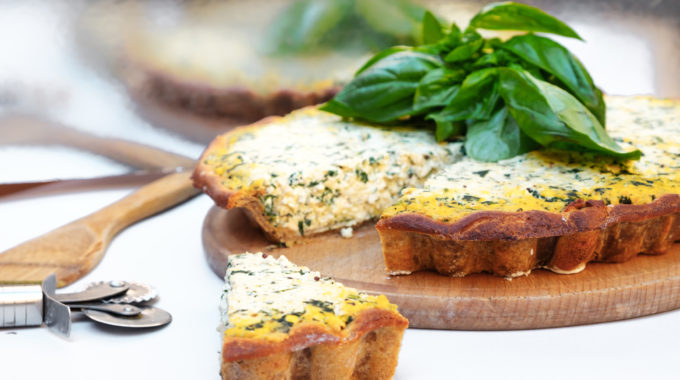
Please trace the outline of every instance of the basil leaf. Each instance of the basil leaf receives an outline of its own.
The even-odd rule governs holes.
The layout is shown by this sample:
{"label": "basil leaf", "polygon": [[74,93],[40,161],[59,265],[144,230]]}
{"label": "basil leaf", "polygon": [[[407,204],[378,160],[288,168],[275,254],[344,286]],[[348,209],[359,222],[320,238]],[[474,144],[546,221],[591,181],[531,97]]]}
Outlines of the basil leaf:
{"label": "basil leaf", "polygon": [[327,112],[333,113],[342,117],[347,118],[355,118],[361,116],[355,112],[349,107],[333,98],[321,106],[320,109]]}
{"label": "basil leaf", "polygon": [[386,49],[380,52],[369,59],[355,74],[355,76],[358,75],[379,61],[388,56],[399,52],[406,51],[410,51],[414,49],[409,46],[394,46]]}
{"label": "basil leaf", "polygon": [[444,34],[442,38],[434,43],[426,44],[415,47],[414,50],[428,53],[429,54],[433,54],[440,55],[447,54],[458,46],[462,43],[462,36],[458,27],[453,23],[449,31],[443,31]]}
{"label": "basil leaf", "polygon": [[441,40],[444,36],[443,28],[439,21],[430,11],[426,11],[423,17],[422,26],[422,39],[424,44],[433,44]]}
{"label": "basil leaf", "polygon": [[558,19],[548,14],[537,8],[522,4],[511,2],[503,2],[501,3],[493,3],[486,6],[470,21],[469,27],[490,30],[511,30],[549,33],[583,40],[574,30]]}
{"label": "basil leaf", "polygon": [[508,67],[522,71],[525,71],[532,75],[533,77],[544,81],[549,81],[543,76],[544,72],[537,66],[525,61],[520,61],[518,62],[514,62],[508,65]]}
{"label": "basil leaf", "polygon": [[269,40],[272,44],[271,49],[280,53],[289,52],[300,52],[312,50],[320,46],[327,33],[333,29],[351,12],[353,0],[316,1],[312,0],[302,0],[294,3],[284,11],[282,15],[276,19],[269,31]]}
{"label": "basil leaf", "polygon": [[390,55],[380,60],[359,74],[338,93],[332,101],[321,107],[322,110],[333,112],[340,110],[345,115],[352,113],[351,117],[357,117],[374,122],[389,122],[411,114],[413,110],[414,95],[420,81],[429,71],[442,66],[440,58],[436,56],[410,51],[402,51]]}
{"label": "basil leaf", "polygon": [[[365,21],[377,31],[390,35],[405,38],[411,37],[412,39],[417,41],[421,39],[421,22],[424,16],[425,10],[412,4],[406,0],[355,0],[356,11],[362,16]],[[323,0],[322,2],[326,2],[330,0]]]}
{"label": "basil leaf", "polygon": [[445,60],[446,62],[451,63],[463,61],[468,59],[472,57],[484,44],[484,40],[482,38],[466,43],[457,47],[448,54],[446,55]]}
{"label": "basil leaf", "polygon": [[601,91],[595,86],[588,72],[581,62],[564,47],[556,42],[544,37],[529,34],[514,37],[499,46],[517,55],[527,62],[539,67],[558,78],[560,83],[553,83],[568,90],[580,100],[597,118],[604,127],[606,108]]}
{"label": "basil leaf", "polygon": [[530,137],[542,145],[548,147],[561,147],[565,143],[577,145],[588,150],[612,156],[621,159],[639,159],[641,154],[639,150],[625,151],[607,134],[597,119],[586,107],[570,94],[562,89],[549,83],[535,78],[527,72],[519,69],[509,68],[499,68],[500,92],[513,117],[522,130]]}
{"label": "basil leaf", "polygon": [[442,121],[459,121],[467,119],[485,119],[489,118],[494,109],[499,97],[498,89],[496,84],[497,72],[497,68],[487,68],[475,71],[468,75],[462,83],[459,89],[449,103],[442,111],[437,114],[438,119]]}
{"label": "basil leaf", "polygon": [[432,107],[442,107],[448,104],[455,95],[459,87],[458,85],[463,79],[465,75],[464,71],[460,70],[453,70],[445,68],[437,68],[427,73],[420,81],[415,93],[414,107],[417,111]]}
{"label": "basil leaf", "polygon": [[463,34],[455,23],[452,23],[450,29],[443,39],[438,43],[442,46],[447,48],[450,50],[456,47],[462,42]]}
{"label": "basil leaf", "polygon": [[464,130],[464,124],[461,122],[456,122],[444,121],[440,122],[436,120],[436,116],[434,116],[436,123],[435,139],[439,142],[446,140],[453,136],[459,136],[463,134]]}
{"label": "basil leaf", "polygon": [[493,114],[490,119],[474,122],[467,126],[467,130],[466,139],[464,144],[466,153],[476,160],[494,162],[505,159],[534,150],[540,146],[523,132],[509,113],[507,107],[502,107]]}
{"label": "basil leaf", "polygon": [[473,63],[472,67],[476,69],[477,68],[482,68],[486,66],[508,66],[517,62],[519,59],[518,57],[506,50],[498,49],[500,50],[495,50],[488,54],[484,54]]}

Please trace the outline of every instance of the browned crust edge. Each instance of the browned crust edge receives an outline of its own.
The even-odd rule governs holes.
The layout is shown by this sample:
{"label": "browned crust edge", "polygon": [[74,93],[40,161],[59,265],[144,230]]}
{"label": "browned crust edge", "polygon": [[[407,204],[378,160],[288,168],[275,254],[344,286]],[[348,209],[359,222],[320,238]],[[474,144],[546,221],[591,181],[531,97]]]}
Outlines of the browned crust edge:
{"label": "browned crust edge", "polygon": [[471,214],[454,223],[443,223],[418,214],[402,214],[380,220],[376,226],[380,235],[387,272],[395,274],[405,274],[424,269],[434,269],[443,274],[459,276],[480,272],[488,272],[509,277],[528,274],[532,269],[544,267],[559,273],[575,273],[585,268],[586,263],[593,261],[624,262],[640,253],[651,254],[663,254],[675,241],[680,240],[680,194],[666,194],[652,202],[640,205],[615,205],[605,206],[603,202],[578,200],[567,206],[562,214],[542,211],[508,212],[492,211],[482,211]]}
{"label": "browned crust edge", "polygon": [[240,133],[244,129],[255,128],[282,118],[278,116],[270,116],[251,124],[237,128],[225,134],[219,135],[208,145],[197,162],[191,177],[194,187],[199,189],[211,197],[217,206],[227,209],[238,207],[243,208],[251,220],[261,227],[267,238],[272,241],[291,244],[303,238],[294,231],[284,228],[276,228],[265,218],[263,205],[257,198],[259,194],[241,190],[235,191],[222,186],[220,177],[213,174],[211,168],[204,163],[205,157],[208,153],[227,145],[227,141],[233,134]]}
{"label": "browned crust edge", "polygon": [[290,88],[282,89],[266,94],[259,94],[244,86],[216,87],[204,82],[183,80],[161,70],[152,68],[141,62],[130,60],[123,71],[123,76],[128,86],[131,90],[171,107],[205,117],[218,119],[223,118],[238,119],[248,123],[272,115],[284,115],[295,109],[328,101],[340,90],[341,86],[335,85],[315,91],[304,91]]}
{"label": "browned crust edge", "polygon": [[563,214],[536,210],[516,212],[490,211],[480,211],[472,213],[453,223],[440,222],[421,214],[407,213],[381,219],[377,224],[378,231],[390,229],[435,235],[453,240],[515,240],[567,235],[597,229],[603,229],[614,224],[624,222],[636,222],[680,212],[680,194],[666,194],[647,204],[637,205],[620,204],[607,206],[600,200],[577,200],[567,205]]}
{"label": "browned crust edge", "polygon": [[333,333],[325,326],[320,323],[306,323],[294,326],[289,335],[285,340],[279,342],[248,338],[224,337],[222,356],[223,361],[228,362],[251,359],[284,352],[297,351],[314,345],[326,343],[333,344],[349,343],[359,339],[369,332],[381,327],[393,326],[402,330],[408,328],[408,320],[396,312],[382,309],[367,309],[359,313],[354,321],[349,325],[349,329],[344,337]]}
{"label": "browned crust edge", "polygon": [[[244,209],[249,219],[261,228],[268,240],[278,243],[283,243],[288,246],[304,242],[309,236],[300,236],[297,231],[281,227],[277,228],[265,217],[264,208],[258,197],[263,194],[251,191],[239,190],[235,191],[222,186],[220,177],[213,174],[211,168],[204,163],[205,156],[210,152],[226,146],[228,140],[232,135],[240,133],[245,129],[256,128],[284,118],[280,116],[269,116],[254,123],[239,127],[222,135],[218,135],[206,148],[198,160],[191,177],[194,187],[199,189],[211,197],[217,206],[227,209],[238,207]],[[310,236],[316,236],[320,233],[311,233]]]}
{"label": "browned crust edge", "polygon": [[360,312],[345,334],[336,335],[319,323],[307,323],[294,327],[288,338],[280,342],[272,342],[260,339],[253,339],[225,337],[222,352],[221,374],[223,379],[239,379],[306,378],[331,379],[390,379],[394,374],[404,330],[408,327],[408,321],[396,312],[380,309],[370,309]]}

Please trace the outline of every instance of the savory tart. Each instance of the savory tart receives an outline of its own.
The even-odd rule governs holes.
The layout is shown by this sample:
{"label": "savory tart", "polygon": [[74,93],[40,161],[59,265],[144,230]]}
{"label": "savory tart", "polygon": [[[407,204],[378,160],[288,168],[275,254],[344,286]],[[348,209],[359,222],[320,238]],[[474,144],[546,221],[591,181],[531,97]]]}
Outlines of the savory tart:
{"label": "savory tart", "polygon": [[327,379],[388,379],[392,377],[396,367],[401,340],[408,321],[397,312],[397,307],[389,303],[384,295],[372,296],[344,286],[307,268],[294,265],[283,256],[276,258],[260,253],[229,256],[221,305],[223,338],[221,373],[223,379],[291,379],[304,378]]}
{"label": "savory tart", "polygon": [[[125,81],[136,96],[142,95],[178,110],[211,118],[226,118],[252,122],[269,115],[282,115],[298,108],[323,102],[331,98],[370,54],[396,43],[411,43],[420,29],[414,26],[424,12],[420,7],[403,0],[383,4],[392,11],[387,15],[401,22],[410,21],[406,27],[385,30],[384,14],[369,18],[381,11],[362,1],[355,6],[349,1],[327,0],[325,9],[314,2],[278,0],[207,2],[177,5],[130,5],[143,20],[128,30],[124,41]],[[373,22],[362,22],[367,17]]]}
{"label": "savory tart", "polygon": [[271,114],[284,114],[294,109],[322,102],[328,99],[347,81],[365,58],[367,50],[352,52],[321,52],[317,54],[283,55],[269,54],[266,47],[268,28],[291,3],[286,0],[219,1],[175,3],[171,4],[127,1],[114,3],[98,2],[85,7],[78,24],[79,30],[78,37],[87,56],[106,66],[116,77],[120,78],[134,99],[156,106],[163,106],[182,115],[198,115],[207,121],[252,122]]}
{"label": "savory tart", "polygon": [[143,37],[131,40],[126,49],[127,65],[124,76],[130,89],[136,93],[182,111],[211,118],[233,118],[251,122],[269,115],[281,115],[298,108],[323,102],[331,98],[356,67],[361,58],[330,54],[291,58],[268,58],[257,53],[252,47],[246,32],[239,32],[231,28],[190,25],[176,28],[170,31],[146,31]]}
{"label": "savory tart", "polygon": [[305,237],[326,231],[343,229],[343,235],[351,236],[351,227],[375,218],[397,198],[401,190],[407,187],[419,187],[430,176],[461,158],[460,143],[438,144],[429,130],[389,129],[345,121],[338,117],[311,107],[296,111],[284,117],[269,118],[250,126],[242,127],[216,138],[208,147],[198,162],[193,177],[195,186],[204,190],[219,206],[227,208],[243,207],[271,240],[288,244],[299,242]]}
{"label": "savory tart", "polygon": [[546,268],[559,273],[577,273],[590,261],[623,262],[640,253],[663,254],[680,236],[680,101],[636,97],[608,97],[608,133],[622,145],[634,145],[642,150],[644,156],[638,161],[620,161],[587,153],[556,151],[536,151],[494,163],[482,163],[466,157],[428,179],[423,187],[406,189],[398,201],[386,209],[377,225],[388,273],[405,274],[424,269],[433,269],[443,274],[458,276],[479,272],[489,272],[508,277],[525,275],[535,268]]}

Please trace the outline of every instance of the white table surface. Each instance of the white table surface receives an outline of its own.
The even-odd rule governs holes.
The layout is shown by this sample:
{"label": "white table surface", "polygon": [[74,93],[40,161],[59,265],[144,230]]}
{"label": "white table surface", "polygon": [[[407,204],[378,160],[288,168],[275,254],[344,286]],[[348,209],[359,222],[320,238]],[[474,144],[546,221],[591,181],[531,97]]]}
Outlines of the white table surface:
{"label": "white table surface", "polygon": [[[213,201],[202,195],[171,210],[141,222],[123,231],[111,244],[103,260],[90,274],[67,289],[76,291],[92,281],[118,279],[141,281],[154,285],[162,295],[157,305],[173,313],[173,323],[154,331],[132,332],[99,326],[76,315],[70,339],[65,339],[44,328],[0,330],[0,379],[218,379],[220,335],[216,330],[218,322],[218,301],[223,281],[210,270],[204,258],[200,237],[202,221]],[[424,330],[408,329],[405,334],[395,379],[460,379],[464,378],[557,379],[593,378],[630,379],[680,378],[680,311],[675,311],[645,318],[586,326],[526,331],[489,332]],[[130,138],[196,157],[203,148],[140,121],[129,110],[129,104],[119,90],[83,67],[50,43],[59,6],[28,1],[0,4],[0,52],[12,51],[0,58],[0,83],[16,83],[22,90],[20,108],[37,101],[57,103],[46,113],[62,122],[103,135]],[[96,210],[128,194],[132,189],[116,189],[0,202],[0,252],[22,242]],[[0,182],[120,173],[124,168],[106,161],[64,150],[45,151],[25,148],[0,149]],[[609,67],[599,67],[597,59],[584,60],[604,79],[603,86],[617,93],[653,92],[654,88],[647,72],[632,78],[643,83],[636,87],[623,87]],[[36,97],[27,78],[53,89]],[[644,60],[646,56],[630,55],[631,61]]]}

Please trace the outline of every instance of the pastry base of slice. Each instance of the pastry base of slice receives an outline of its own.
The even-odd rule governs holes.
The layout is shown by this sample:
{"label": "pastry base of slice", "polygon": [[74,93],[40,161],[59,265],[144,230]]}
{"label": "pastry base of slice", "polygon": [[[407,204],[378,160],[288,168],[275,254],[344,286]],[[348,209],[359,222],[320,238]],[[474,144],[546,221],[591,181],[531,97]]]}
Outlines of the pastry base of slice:
{"label": "pastry base of slice", "polygon": [[308,324],[293,329],[289,338],[280,343],[269,343],[250,339],[225,337],[223,348],[223,358],[221,373],[222,379],[390,379],[394,374],[403,333],[407,323],[404,318],[387,311],[372,310],[361,313],[353,323],[350,332],[350,339],[341,339],[320,325]]}
{"label": "pastry base of slice", "polygon": [[[268,240],[272,242],[281,242],[289,247],[304,241],[304,237],[302,237],[294,231],[286,228],[277,228],[266,218],[264,208],[261,202],[256,195],[245,191],[226,191],[222,188],[220,178],[210,174],[204,164],[199,161],[192,177],[195,187],[200,189],[214,200],[216,205],[225,209],[239,208],[243,210],[248,220],[244,221],[260,228]],[[212,146],[217,145],[222,141],[222,136],[218,136],[206,151],[210,150]],[[271,118],[265,118],[260,123],[265,122]]]}
{"label": "pastry base of slice", "polygon": [[402,336],[409,323],[384,296],[373,296],[344,286],[305,267],[295,265],[282,256],[277,259],[261,253],[229,256],[221,305],[223,337],[221,373],[223,379],[390,379],[395,372]]}
{"label": "pastry base of slice", "polygon": [[616,205],[606,206],[601,201],[575,202],[562,213],[553,213],[541,211],[512,212],[484,211],[474,213],[454,223],[442,223],[419,214],[401,214],[383,219],[377,223],[387,270],[391,274],[408,274],[416,271],[431,269],[446,275],[460,277],[473,273],[486,272],[510,278],[529,274],[535,268],[545,268],[557,273],[568,274],[580,272],[590,261],[613,262],[624,262],[639,254],[661,254],[666,252],[673,243],[680,240],[680,195],[664,195],[652,203],[641,205]]}

